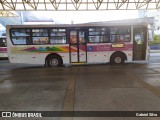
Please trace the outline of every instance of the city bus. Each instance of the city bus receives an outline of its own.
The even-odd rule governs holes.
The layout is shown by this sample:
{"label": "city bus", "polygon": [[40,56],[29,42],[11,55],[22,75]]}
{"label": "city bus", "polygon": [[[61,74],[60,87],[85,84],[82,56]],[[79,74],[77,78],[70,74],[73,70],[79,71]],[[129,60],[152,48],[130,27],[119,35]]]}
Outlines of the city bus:
{"label": "city bus", "polygon": [[11,63],[17,63],[40,64],[45,65],[49,67],[55,67],[67,64],[82,64],[101,63],[122,64],[125,62],[136,61],[145,61],[149,59],[148,33],[148,24],[139,18],[135,20],[130,20],[116,21],[106,22],[88,23],[82,24],[46,25],[11,25],[7,26],[7,40],[9,59]]}
{"label": "city bus", "polygon": [[6,40],[6,36],[0,36],[0,58],[7,58],[8,56],[7,49]]}

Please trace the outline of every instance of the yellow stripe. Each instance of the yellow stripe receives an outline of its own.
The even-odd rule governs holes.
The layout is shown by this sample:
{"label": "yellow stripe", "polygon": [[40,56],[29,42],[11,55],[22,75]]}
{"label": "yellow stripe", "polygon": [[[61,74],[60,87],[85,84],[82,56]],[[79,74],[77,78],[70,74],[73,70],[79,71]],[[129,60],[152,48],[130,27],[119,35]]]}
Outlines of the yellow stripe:
{"label": "yellow stripe", "polygon": [[75,62],[71,64],[77,65],[75,64],[85,64],[85,62]]}
{"label": "yellow stripe", "polygon": [[[71,76],[69,79],[68,87],[66,93],[64,103],[62,112],[63,111],[74,111],[74,107],[75,95],[75,90],[76,80],[75,76]],[[74,117],[63,117],[63,116],[67,116],[67,113],[63,113],[62,117],[61,116],[61,120],[73,120]]]}

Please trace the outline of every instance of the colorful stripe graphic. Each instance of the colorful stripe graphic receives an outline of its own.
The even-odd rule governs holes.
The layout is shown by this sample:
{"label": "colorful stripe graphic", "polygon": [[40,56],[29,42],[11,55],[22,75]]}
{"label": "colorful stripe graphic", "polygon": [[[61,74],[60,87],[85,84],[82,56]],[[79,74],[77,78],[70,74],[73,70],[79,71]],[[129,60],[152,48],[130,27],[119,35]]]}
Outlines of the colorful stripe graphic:
{"label": "colorful stripe graphic", "polygon": [[[23,49],[16,47],[12,48],[15,53],[20,53],[20,52],[24,53],[28,52],[39,53],[54,53],[52,52],[59,53],[57,52],[61,53],[65,53],[70,51],[73,52],[77,52],[78,50],[77,45],[71,45],[69,49],[69,46],[49,46],[41,47],[43,46],[37,47],[31,47],[21,48]],[[129,51],[133,50],[133,44],[128,44],[120,45],[116,44],[118,45],[114,44],[115,45],[109,44],[111,45],[88,45],[87,47],[84,45],[79,45],[79,51],[81,52],[85,52],[87,49],[87,52],[98,52],[113,51]]]}
{"label": "colorful stripe graphic", "polygon": [[[34,52],[46,53],[55,52],[69,52],[69,47],[67,46],[55,46],[51,47],[41,47],[35,48],[37,47],[32,47],[24,49],[21,50],[21,51]],[[71,47],[70,45],[70,51],[73,52],[77,52],[77,46],[76,45],[72,45]],[[79,46],[81,52],[82,51],[86,51],[86,47],[83,45],[84,46]]]}
{"label": "colorful stripe graphic", "polygon": [[21,50],[21,51],[34,52],[46,53],[55,52],[69,52],[69,47],[67,46],[54,46],[50,47],[41,47],[35,48],[37,47],[32,47],[24,49]]}

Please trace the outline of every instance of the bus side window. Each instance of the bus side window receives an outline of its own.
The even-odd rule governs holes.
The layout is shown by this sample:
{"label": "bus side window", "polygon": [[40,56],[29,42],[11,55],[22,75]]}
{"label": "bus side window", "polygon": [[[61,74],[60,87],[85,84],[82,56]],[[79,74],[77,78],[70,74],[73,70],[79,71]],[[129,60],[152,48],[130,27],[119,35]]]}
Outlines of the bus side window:
{"label": "bus side window", "polygon": [[11,39],[13,43],[13,44],[18,45],[23,45],[21,44],[25,45],[28,44],[28,38],[30,35],[30,30],[28,29],[22,28],[24,29],[18,28],[13,28],[15,29],[11,29]]}
{"label": "bus side window", "polygon": [[4,44],[5,43],[0,42],[0,47],[5,47]]}
{"label": "bus side window", "polygon": [[114,43],[116,38],[116,36],[114,35],[110,35],[110,42]]}
{"label": "bus side window", "polygon": [[62,28],[61,29],[57,28],[53,28],[55,29],[50,29],[50,43],[53,44],[65,44],[66,42],[66,29]]}
{"label": "bus side window", "polygon": [[108,42],[108,35],[107,37],[108,32],[106,28],[104,27],[96,27],[98,28],[94,27],[96,28],[89,28],[89,37],[88,35],[89,39],[89,43],[103,43]]}
{"label": "bus side window", "polygon": [[0,47],[6,47],[6,43],[4,39],[0,40]]}
{"label": "bus side window", "polygon": [[30,36],[27,36],[26,39],[27,45],[32,45],[32,41]]}
{"label": "bus side window", "polygon": [[123,27],[111,27],[110,30],[110,42],[114,43],[115,42],[119,42],[117,43],[122,42],[129,42],[131,40],[130,31],[130,27],[125,27],[121,26]]}

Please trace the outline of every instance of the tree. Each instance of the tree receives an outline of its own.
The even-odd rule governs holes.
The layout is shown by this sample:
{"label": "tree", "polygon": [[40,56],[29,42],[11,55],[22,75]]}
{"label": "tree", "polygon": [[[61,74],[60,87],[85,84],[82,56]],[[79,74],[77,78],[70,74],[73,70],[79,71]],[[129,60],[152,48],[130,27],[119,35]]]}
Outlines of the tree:
{"label": "tree", "polygon": [[160,36],[156,35],[154,35],[154,41],[150,41],[150,45],[155,45],[160,44]]}

